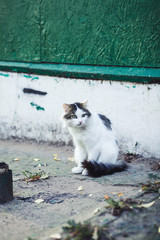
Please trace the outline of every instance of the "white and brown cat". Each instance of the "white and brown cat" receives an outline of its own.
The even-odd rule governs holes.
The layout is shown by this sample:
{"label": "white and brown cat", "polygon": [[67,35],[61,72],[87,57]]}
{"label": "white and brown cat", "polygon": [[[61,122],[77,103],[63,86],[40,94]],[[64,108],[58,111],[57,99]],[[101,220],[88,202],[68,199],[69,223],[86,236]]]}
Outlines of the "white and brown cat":
{"label": "white and brown cat", "polygon": [[125,162],[117,160],[119,151],[118,145],[112,127],[111,121],[105,116],[100,114],[92,113],[88,110],[87,105],[87,101],[81,103],[77,102],[72,104],[63,104],[64,111],[63,120],[64,124],[68,129],[72,136],[75,147],[75,152],[74,156],[77,166],[72,169],[72,172],[77,174],[82,173],[82,175],[88,175],[94,177],[99,177],[103,175],[106,175],[125,170],[127,166]]}

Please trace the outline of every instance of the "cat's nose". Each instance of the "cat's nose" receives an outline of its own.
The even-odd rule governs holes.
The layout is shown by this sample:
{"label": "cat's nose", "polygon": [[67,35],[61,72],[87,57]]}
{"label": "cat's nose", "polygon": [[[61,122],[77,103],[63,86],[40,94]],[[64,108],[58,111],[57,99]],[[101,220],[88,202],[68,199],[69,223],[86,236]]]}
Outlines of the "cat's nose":
{"label": "cat's nose", "polygon": [[82,123],[82,121],[79,121],[79,125],[83,124]]}

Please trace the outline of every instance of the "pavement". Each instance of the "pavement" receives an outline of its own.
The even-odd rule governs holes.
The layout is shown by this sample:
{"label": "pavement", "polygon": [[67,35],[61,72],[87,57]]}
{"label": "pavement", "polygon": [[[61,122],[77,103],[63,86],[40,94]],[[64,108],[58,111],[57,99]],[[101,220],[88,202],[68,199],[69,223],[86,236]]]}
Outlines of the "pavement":
{"label": "pavement", "polygon": [[[69,146],[56,146],[45,143],[23,142],[12,140],[0,141],[0,162],[6,162],[12,171],[13,177],[13,186],[14,200],[5,204],[0,204],[0,240],[45,240],[56,239],[103,240],[107,239],[112,240],[160,240],[160,173],[160,159],[150,158],[145,158],[141,156],[129,154],[120,154],[120,158],[128,162],[128,168],[126,171],[98,178],[93,178],[85,176],[72,174],[71,170],[75,165],[73,158],[73,147]],[[93,227],[94,233],[92,237],[77,237],[73,233],[67,238],[63,232],[62,227],[67,225],[68,220],[73,220],[77,223],[81,222],[83,225],[87,220]],[[100,228],[103,233],[101,236],[95,231]]]}

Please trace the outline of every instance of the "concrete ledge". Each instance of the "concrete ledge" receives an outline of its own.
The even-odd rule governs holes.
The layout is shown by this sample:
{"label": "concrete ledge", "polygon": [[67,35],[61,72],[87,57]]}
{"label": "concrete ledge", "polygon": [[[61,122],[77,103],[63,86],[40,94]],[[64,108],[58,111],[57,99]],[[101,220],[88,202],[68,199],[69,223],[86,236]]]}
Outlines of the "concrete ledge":
{"label": "concrete ledge", "polygon": [[155,83],[160,84],[160,68],[146,68],[128,67],[124,67],[102,66],[80,65],[59,64],[43,63],[32,63],[14,62],[10,62],[0,61],[0,70],[4,71],[21,72],[30,74],[34,74],[54,76],[70,78],[86,79],[99,80],[105,80],[124,81],[142,83]]}

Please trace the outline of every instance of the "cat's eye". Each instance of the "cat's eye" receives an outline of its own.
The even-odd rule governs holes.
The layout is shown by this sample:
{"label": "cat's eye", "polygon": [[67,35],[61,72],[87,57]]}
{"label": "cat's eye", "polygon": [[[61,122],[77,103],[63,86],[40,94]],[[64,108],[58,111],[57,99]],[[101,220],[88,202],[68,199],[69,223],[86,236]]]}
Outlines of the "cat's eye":
{"label": "cat's eye", "polygon": [[81,116],[84,117],[88,115],[86,113]]}
{"label": "cat's eye", "polygon": [[71,119],[76,119],[78,117],[75,115],[71,115]]}

